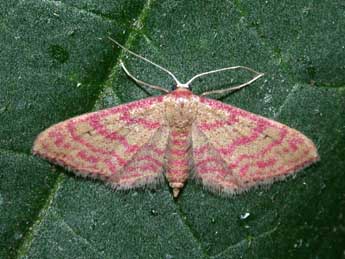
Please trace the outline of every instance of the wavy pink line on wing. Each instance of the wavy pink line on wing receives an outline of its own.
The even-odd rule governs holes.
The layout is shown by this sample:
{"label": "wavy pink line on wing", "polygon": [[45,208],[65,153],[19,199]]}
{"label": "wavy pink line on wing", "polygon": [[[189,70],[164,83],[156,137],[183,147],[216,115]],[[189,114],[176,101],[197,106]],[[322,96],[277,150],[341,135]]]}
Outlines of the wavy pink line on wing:
{"label": "wavy pink line on wing", "polygon": [[48,136],[53,139],[54,139],[54,142],[57,147],[61,147],[63,145],[64,141],[64,137],[62,133],[57,129],[55,130],[53,130],[49,132]]}
{"label": "wavy pink line on wing", "polygon": [[207,144],[204,145],[197,148],[195,148],[194,147],[193,152],[195,156],[199,156],[203,154],[204,153],[209,149],[209,145]]}
{"label": "wavy pink line on wing", "polygon": [[283,128],[281,128],[280,134],[278,139],[270,143],[261,150],[260,150],[254,154],[249,155],[247,154],[240,155],[238,158],[229,165],[229,168],[233,169],[237,167],[243,159],[254,159],[259,158],[266,154],[266,153],[270,151],[276,146],[280,145],[283,141],[285,137],[286,137],[288,132],[287,129]]}
{"label": "wavy pink line on wing", "polygon": [[100,119],[101,119],[97,114],[93,114],[88,121],[90,125],[97,133],[101,135],[105,138],[118,141],[119,143],[125,147],[127,152],[136,152],[139,148],[139,146],[134,144],[134,145],[129,144],[126,138],[126,137],[123,136],[114,131],[110,131],[101,123]]}
{"label": "wavy pink line on wing", "polygon": [[160,167],[164,166],[162,165],[164,164],[151,156],[147,155],[143,155],[145,156],[140,156],[135,158],[135,160],[137,163],[141,161],[147,161],[151,162]]}
{"label": "wavy pink line on wing", "polygon": [[248,163],[242,166],[239,171],[239,175],[242,177],[245,176],[249,169],[250,168],[255,166],[261,169],[274,166],[276,164],[277,160],[273,158],[269,158],[268,160],[261,160],[256,162],[255,165],[250,165],[252,164]]}
{"label": "wavy pink line on wing", "polygon": [[[229,169],[233,169],[237,167],[240,161],[246,157],[250,158],[259,157],[263,155],[270,150],[275,146],[281,144],[283,140],[287,134],[287,130],[283,127],[280,132],[280,139],[276,140],[277,141],[272,142],[262,150],[261,150],[257,153],[254,155],[244,155],[239,159],[229,165]],[[259,161],[258,160],[257,165],[259,168],[263,168],[274,165],[276,161],[275,159],[272,159],[268,161]],[[237,144],[250,143],[249,139],[250,140],[256,138],[255,133],[248,137],[242,138],[241,140],[236,143]],[[246,164],[240,168],[240,175],[243,176],[246,174],[249,169],[251,165],[250,164]],[[194,151],[197,155],[198,154],[205,152],[207,149],[207,145],[205,145]],[[258,133],[264,129],[265,127],[261,125],[259,125],[259,131],[257,127],[256,129],[257,129],[256,133]],[[266,125],[266,123],[263,124]],[[231,144],[234,145],[234,143]]]}
{"label": "wavy pink line on wing", "polygon": [[[83,167],[82,163],[78,163],[79,160],[74,156],[72,154],[68,155],[59,153],[61,154],[54,153],[54,155],[52,156],[47,156],[46,154],[40,153],[38,154],[41,156],[46,157],[51,161],[56,164],[75,170],[82,173],[87,173],[95,175],[103,175],[103,172],[98,168],[97,168],[96,164],[92,164],[91,166]],[[43,148],[47,150],[51,148],[47,145],[43,143]],[[59,158],[58,157],[59,155],[63,157]],[[75,155],[79,157],[78,153]]]}
{"label": "wavy pink line on wing", "polygon": [[77,156],[83,160],[93,164],[99,162],[99,158],[96,157],[88,154],[83,150],[82,150],[78,152]]}
{"label": "wavy pink line on wing", "polygon": [[[261,150],[255,154],[249,155],[245,154],[240,156],[235,161],[230,164],[229,165],[229,169],[233,169],[237,167],[238,167],[239,163],[244,159],[249,159],[258,158],[262,156],[269,151],[274,147],[280,145],[287,134],[287,130],[285,128],[281,128],[280,137],[280,138],[274,141],[269,144],[262,150]],[[194,150],[195,155],[200,155],[204,153],[204,152],[208,150],[208,144],[206,144]],[[247,169],[250,168],[246,165],[242,166]],[[245,173],[243,168],[243,172],[242,175],[246,174]]]}
{"label": "wavy pink line on wing", "polygon": [[[210,107],[222,110],[229,112],[229,115],[234,116],[241,116],[246,118],[250,118],[252,120],[257,122],[262,121],[263,121],[262,117],[240,109],[235,107],[218,101],[200,97],[200,102],[204,103],[210,106]],[[267,122],[270,126],[274,124],[270,122],[269,122]]]}
{"label": "wavy pink line on wing", "polygon": [[[211,107],[227,111],[231,114],[238,116],[243,116],[241,117],[249,118],[254,121],[260,124],[264,127],[270,126],[273,127],[277,127],[277,123],[276,123],[272,121],[268,121],[260,116],[251,113],[232,106],[231,105],[227,105],[223,103],[205,98],[200,98],[201,103],[205,103]],[[222,150],[227,152],[224,153],[231,153],[233,148],[229,150]],[[269,146],[268,151],[270,148]],[[244,142],[246,142],[245,139]]]}
{"label": "wavy pink line on wing", "polygon": [[214,174],[215,173],[222,177],[223,177],[232,172],[228,172],[223,169],[224,168],[219,169],[219,168],[210,166],[206,167],[207,166],[200,166],[202,167],[197,167],[197,170],[199,174],[206,174],[210,173]]}
{"label": "wavy pink line on wing", "polygon": [[218,164],[222,164],[222,162],[219,158],[210,156],[208,157],[206,157],[206,158],[199,161],[196,165],[198,168],[198,166],[207,165],[208,163],[212,163],[214,162]]}
{"label": "wavy pink line on wing", "polygon": [[252,129],[252,134],[248,135],[250,136],[245,136],[238,138],[226,147],[223,147],[216,149],[220,152],[225,155],[231,155],[235,150],[238,146],[245,145],[254,141],[258,138],[267,127],[268,125],[263,121],[260,122],[259,121],[254,129]]}
{"label": "wavy pink line on wing", "polygon": [[226,126],[226,125],[230,126],[238,122],[239,120],[237,116],[232,116],[232,114],[230,114],[227,120],[218,120],[211,122],[207,122],[207,121],[200,123],[199,128],[205,131],[208,131],[216,129],[220,127]]}
{"label": "wavy pink line on wing", "polygon": [[[290,160],[285,164],[280,166],[276,169],[275,168],[274,172],[277,172],[282,173],[277,175],[282,175],[291,173],[299,169],[304,166],[309,164],[317,160],[317,158],[311,158],[308,160],[303,160],[305,159],[304,156],[300,156],[299,158]],[[262,175],[262,171],[257,171],[252,175],[257,178],[254,179],[264,179],[266,175]],[[304,154],[307,155],[310,153],[310,150],[304,150]],[[293,166],[289,166],[289,164],[293,164]],[[270,174],[273,175],[274,173]]]}
{"label": "wavy pink line on wing", "polygon": [[291,138],[288,142],[289,146],[291,151],[295,152],[298,148],[298,145],[303,143],[304,141],[303,139],[298,137],[293,137],[295,138]]}
{"label": "wavy pink line on wing", "polygon": [[[94,170],[97,174],[98,173],[98,169],[93,166],[87,168],[86,170],[83,168],[81,163],[78,163],[79,160],[74,159],[73,155],[71,154],[67,156],[67,155],[59,153],[51,152],[52,155],[48,155],[40,152],[38,152],[39,155],[45,157],[51,161],[56,164],[70,168],[72,168],[80,172],[90,172],[89,168],[90,169],[96,169]],[[50,148],[47,144],[43,143],[42,145],[44,149],[49,150]],[[60,158],[57,157],[61,156],[60,157]]]}
{"label": "wavy pink line on wing", "polygon": [[199,128],[204,131],[208,131],[213,130],[217,128],[222,127],[228,124],[227,123],[226,121],[216,120],[218,121],[210,122],[212,123],[206,122],[200,123]]}
{"label": "wavy pink line on wing", "polygon": [[159,155],[163,155],[165,154],[165,150],[158,148],[156,145],[152,144],[146,144],[145,147],[146,149],[150,149],[150,151],[152,151],[158,154]]}
{"label": "wavy pink line on wing", "polygon": [[117,169],[116,165],[110,160],[112,159],[108,159],[104,160],[104,162],[105,163],[112,174],[116,174],[117,173],[116,169]]}
{"label": "wavy pink line on wing", "polygon": [[244,176],[248,171],[250,167],[250,164],[245,164],[247,165],[242,166],[239,171],[239,175],[242,176]]}
{"label": "wavy pink line on wing", "polygon": [[[267,160],[260,160],[255,163],[255,166],[261,169],[274,166],[276,164],[277,160],[274,158],[270,158]],[[245,176],[245,175],[250,167],[252,167],[254,166],[250,164],[252,163],[245,163],[240,169],[240,176]]]}
{"label": "wavy pink line on wing", "polygon": [[122,165],[126,164],[126,161],[122,158],[114,151],[107,151],[103,149],[98,148],[94,146],[90,143],[78,136],[75,131],[75,124],[78,122],[74,120],[72,120],[67,124],[67,128],[72,138],[77,142],[88,148],[93,152],[95,153],[99,153],[105,155],[109,155],[115,157],[120,165]]}
{"label": "wavy pink line on wing", "polygon": [[267,160],[261,160],[256,162],[256,166],[259,168],[263,168],[272,167],[277,161],[278,160],[274,158],[270,158]]}
{"label": "wavy pink line on wing", "polygon": [[131,117],[129,112],[127,111],[123,113],[122,113],[120,117],[121,120],[126,122],[128,124],[138,124],[146,128],[152,129],[156,129],[160,127],[162,125],[158,122],[150,121],[143,118],[133,118]]}
{"label": "wavy pink line on wing", "polygon": [[[293,161],[294,165],[293,166],[283,165],[279,167],[275,170],[275,172],[279,172],[281,174],[276,174],[275,176],[287,175],[288,174],[295,172],[300,169],[306,166],[315,161],[315,159],[310,159],[305,161],[303,160],[304,158],[302,157]],[[256,180],[264,180],[266,177],[267,179],[267,175],[262,175],[262,172],[258,171],[253,175],[253,179]],[[270,176],[273,175],[272,173]],[[301,161],[303,162],[298,162]]]}
{"label": "wavy pink line on wing", "polygon": [[63,146],[64,149],[71,149],[72,145],[69,143],[65,143]]}
{"label": "wavy pink line on wing", "polygon": [[[137,101],[136,101],[118,106],[108,109],[95,112],[90,115],[85,116],[78,122],[88,121],[94,116],[98,117],[99,119],[109,115],[126,112],[135,109],[145,109],[155,104],[160,103],[163,101],[164,96],[158,96],[156,97],[148,98]],[[119,161],[120,164],[125,164],[125,161],[116,154],[116,152],[108,152],[104,150],[97,148],[78,137],[74,133],[74,139],[79,141],[78,142],[92,149],[96,152],[104,154],[111,154],[115,156]],[[131,146],[133,147],[129,147],[128,152],[132,152],[136,151],[136,146]],[[75,125],[76,121],[74,121]]]}

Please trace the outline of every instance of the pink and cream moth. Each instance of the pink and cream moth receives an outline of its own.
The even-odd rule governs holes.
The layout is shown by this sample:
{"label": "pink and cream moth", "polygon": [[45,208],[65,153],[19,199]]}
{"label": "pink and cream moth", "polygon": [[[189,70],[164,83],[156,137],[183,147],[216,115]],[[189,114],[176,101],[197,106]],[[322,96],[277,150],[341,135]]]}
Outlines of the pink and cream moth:
{"label": "pink and cream moth", "polygon": [[[180,83],[171,72],[125,48],[114,40],[110,39],[133,55],[145,60],[170,74],[176,82],[176,89],[170,92],[166,89],[143,82],[133,77],[121,62],[121,65],[127,75],[140,84],[166,92],[166,95],[149,98],[72,118],[54,125],[39,134],[33,146],[33,153],[64,167],[80,175],[104,180],[117,190],[130,189],[160,183],[166,179],[172,189],[173,196],[177,197],[188,178],[194,178],[211,191],[223,194],[233,194],[242,192],[252,187],[283,179],[320,159],[316,148],[311,140],[298,131],[280,123],[223,103],[203,97],[208,94],[229,92],[245,87],[263,75],[249,68],[240,66],[224,68],[203,73],[195,76],[185,84]],[[232,69],[245,69],[257,74],[253,79],[239,86],[208,92],[200,96],[194,95],[189,89],[190,82],[200,76]]]}

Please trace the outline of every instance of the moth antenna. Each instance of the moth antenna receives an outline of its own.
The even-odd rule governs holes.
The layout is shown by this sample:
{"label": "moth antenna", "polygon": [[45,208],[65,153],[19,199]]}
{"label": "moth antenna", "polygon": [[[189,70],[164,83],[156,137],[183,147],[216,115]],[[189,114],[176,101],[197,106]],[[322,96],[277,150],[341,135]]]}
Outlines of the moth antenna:
{"label": "moth antenna", "polygon": [[231,66],[233,67],[229,67],[213,70],[209,71],[198,74],[193,77],[186,83],[184,84],[188,86],[191,82],[200,77],[203,76],[215,73],[226,71],[228,70],[243,69],[247,70],[255,74],[257,75],[252,79],[243,84],[236,86],[224,89],[210,91],[202,93],[201,96],[203,96],[218,93],[220,94],[229,92],[240,89],[250,84],[258,79],[264,75],[264,73],[261,73],[254,70],[250,68],[243,66]]}
{"label": "moth antenna", "polygon": [[133,55],[138,58],[147,62],[155,66],[161,70],[167,73],[173,78],[177,85],[182,85],[172,72],[171,72],[167,69],[140,55],[135,53],[132,51],[128,49],[124,46],[112,38],[110,37],[108,37],[108,39],[115,43],[117,46],[121,48],[125,51]]}
{"label": "moth antenna", "polygon": [[146,86],[154,89],[159,90],[165,93],[169,93],[170,91],[162,87],[155,85],[150,84],[140,80],[133,76],[127,69],[121,59],[120,61],[120,65],[122,69],[123,69],[127,76],[129,76],[132,80],[136,82],[137,84]]}

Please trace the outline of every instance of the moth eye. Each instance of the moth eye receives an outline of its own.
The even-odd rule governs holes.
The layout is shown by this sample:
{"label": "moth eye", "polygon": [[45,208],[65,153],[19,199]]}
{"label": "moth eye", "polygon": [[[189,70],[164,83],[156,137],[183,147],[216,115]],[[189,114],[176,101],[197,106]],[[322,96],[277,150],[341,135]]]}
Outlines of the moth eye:
{"label": "moth eye", "polygon": [[177,88],[177,84],[174,84],[172,87],[172,91],[176,90]]}

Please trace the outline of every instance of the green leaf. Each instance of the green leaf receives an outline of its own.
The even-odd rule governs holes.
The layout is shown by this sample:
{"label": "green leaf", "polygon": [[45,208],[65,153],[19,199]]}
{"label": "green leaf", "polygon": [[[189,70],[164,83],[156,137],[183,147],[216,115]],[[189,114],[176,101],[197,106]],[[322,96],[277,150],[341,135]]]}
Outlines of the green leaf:
{"label": "green leaf", "polygon": [[[0,258],[248,258],[344,258],[345,168],[345,46],[341,36],[345,34],[345,5],[340,1],[257,1],[125,1],[39,1],[27,0],[0,3],[0,248]],[[168,187],[164,185],[154,190],[140,190],[125,192],[114,192],[100,182],[79,178],[30,154],[31,146],[37,134],[52,124],[86,112],[112,106],[158,94],[138,87],[126,77],[119,67],[119,58],[124,60],[131,72],[143,80],[169,88],[173,85],[171,78],[154,67],[126,55],[108,40],[108,35],[113,37],[138,53],[169,69],[183,82],[200,72],[233,65],[243,65],[265,73],[265,77],[235,94],[218,97],[224,102],[279,121],[299,130],[315,141],[321,157],[321,161],[283,182],[233,197],[218,197],[190,180],[178,200],[174,201]],[[236,71],[203,78],[193,83],[194,93],[221,88],[247,80],[249,75]]]}

